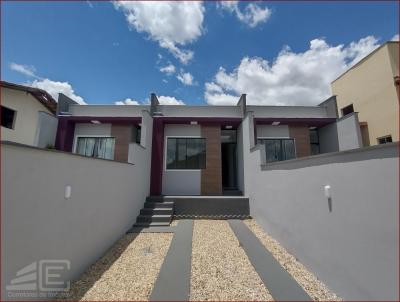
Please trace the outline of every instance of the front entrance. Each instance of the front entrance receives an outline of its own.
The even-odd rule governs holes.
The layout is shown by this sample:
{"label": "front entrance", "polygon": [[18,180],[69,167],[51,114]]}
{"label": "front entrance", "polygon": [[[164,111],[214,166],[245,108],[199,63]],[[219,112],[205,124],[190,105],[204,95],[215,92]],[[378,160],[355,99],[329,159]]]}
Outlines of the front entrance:
{"label": "front entrance", "polygon": [[221,130],[221,147],[222,181],[222,186],[224,191],[230,191],[237,190],[237,153],[236,134],[236,130]]}

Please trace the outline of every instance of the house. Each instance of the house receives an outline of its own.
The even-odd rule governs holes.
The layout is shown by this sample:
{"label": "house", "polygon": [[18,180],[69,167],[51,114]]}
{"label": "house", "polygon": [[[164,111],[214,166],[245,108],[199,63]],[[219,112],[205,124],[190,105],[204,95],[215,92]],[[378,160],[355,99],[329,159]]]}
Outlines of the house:
{"label": "house", "polygon": [[[252,114],[251,126],[254,130],[254,141],[265,148],[265,159],[267,163],[360,147],[358,121],[354,118],[337,120],[337,109],[335,96],[316,106],[262,106],[246,105],[246,95],[242,95],[236,106],[198,106],[160,105],[156,96],[152,93],[150,105],[79,105],[64,97],[59,99],[59,106],[63,108],[60,114],[56,144],[57,149],[88,156],[127,162],[135,163],[135,150],[141,146],[141,137],[152,134],[152,147],[147,149],[151,154],[151,172],[150,195],[222,195],[242,192],[244,180],[242,123],[245,116]],[[152,118],[151,132],[143,121]]]}
{"label": "house", "polygon": [[333,94],[336,95],[339,112],[341,117],[357,113],[358,115],[363,146],[382,144],[399,140],[398,126],[399,124],[399,97],[398,93],[399,85],[399,41],[389,41],[379,47],[333,81],[331,85]]}
{"label": "house", "polygon": [[48,147],[54,147],[55,140],[58,121],[56,115],[57,102],[45,91],[40,89],[15,84],[3,81],[1,81],[1,140],[10,141],[43,148]]}

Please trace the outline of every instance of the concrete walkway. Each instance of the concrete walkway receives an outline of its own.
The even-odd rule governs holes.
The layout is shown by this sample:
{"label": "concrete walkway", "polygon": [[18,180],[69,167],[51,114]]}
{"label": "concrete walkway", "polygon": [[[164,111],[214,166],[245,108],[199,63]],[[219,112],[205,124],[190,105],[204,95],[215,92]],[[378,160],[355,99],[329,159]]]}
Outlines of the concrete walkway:
{"label": "concrete walkway", "polygon": [[191,264],[192,244],[193,220],[181,220],[176,227],[175,233],[169,249],[163,263],[157,279],[150,297],[150,301],[188,301],[190,293]]}
{"label": "concrete walkway", "polygon": [[270,252],[266,250],[262,244],[250,229],[240,220],[228,220],[231,227],[253,266],[273,297],[275,301],[313,301],[309,296],[283,267],[279,263]]}

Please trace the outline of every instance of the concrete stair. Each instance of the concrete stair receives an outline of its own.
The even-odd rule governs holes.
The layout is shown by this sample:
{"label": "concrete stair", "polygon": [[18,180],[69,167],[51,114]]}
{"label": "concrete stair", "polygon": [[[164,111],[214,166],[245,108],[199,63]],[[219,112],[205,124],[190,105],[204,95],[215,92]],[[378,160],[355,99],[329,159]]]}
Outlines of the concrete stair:
{"label": "concrete stair", "polygon": [[162,196],[150,196],[146,198],[143,210],[141,208],[140,214],[137,218],[136,222],[133,227],[169,226],[171,222],[174,209],[174,201],[164,201]]}

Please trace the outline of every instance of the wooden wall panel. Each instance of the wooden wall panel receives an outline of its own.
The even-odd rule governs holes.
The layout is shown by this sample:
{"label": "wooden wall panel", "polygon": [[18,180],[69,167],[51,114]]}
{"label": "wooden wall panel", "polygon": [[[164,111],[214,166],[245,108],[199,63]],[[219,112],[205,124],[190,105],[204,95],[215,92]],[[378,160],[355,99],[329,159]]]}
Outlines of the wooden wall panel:
{"label": "wooden wall panel", "polygon": [[206,139],[206,169],[201,170],[201,195],[222,195],[222,176],[221,153],[221,131],[220,126],[209,126],[201,125],[201,133],[202,137]]}
{"label": "wooden wall panel", "polygon": [[309,131],[309,127],[306,125],[290,125],[289,128],[289,135],[290,137],[295,139],[296,155],[296,157],[301,157],[310,156],[311,154],[310,138]]}
{"label": "wooden wall panel", "polygon": [[124,162],[128,162],[129,144],[131,140],[131,135],[132,127],[131,125],[117,124],[112,124],[111,131],[111,136],[115,137],[115,139],[114,160]]}

